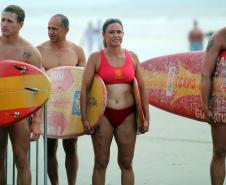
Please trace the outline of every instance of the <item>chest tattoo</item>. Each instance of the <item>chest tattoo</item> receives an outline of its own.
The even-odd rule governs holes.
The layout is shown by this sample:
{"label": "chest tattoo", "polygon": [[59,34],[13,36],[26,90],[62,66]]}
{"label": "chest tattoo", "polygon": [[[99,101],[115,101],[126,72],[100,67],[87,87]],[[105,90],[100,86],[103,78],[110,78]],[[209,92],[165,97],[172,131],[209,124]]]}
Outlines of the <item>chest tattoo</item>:
{"label": "chest tattoo", "polygon": [[30,59],[32,55],[30,51],[26,51],[23,53],[23,57],[26,59]]}

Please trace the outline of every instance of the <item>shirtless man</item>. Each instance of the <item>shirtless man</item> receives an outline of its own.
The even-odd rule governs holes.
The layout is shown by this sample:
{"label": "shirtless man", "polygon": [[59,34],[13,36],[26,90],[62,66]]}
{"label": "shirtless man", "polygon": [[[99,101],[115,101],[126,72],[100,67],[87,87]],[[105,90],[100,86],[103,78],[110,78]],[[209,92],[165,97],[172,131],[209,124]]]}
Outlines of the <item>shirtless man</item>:
{"label": "shirtless man", "polygon": [[211,86],[212,76],[214,72],[217,59],[218,56],[221,50],[226,50],[226,26],[218,31],[214,34],[213,34],[208,43],[208,45],[204,55],[202,71],[201,89],[201,93],[204,106],[205,113],[208,119],[211,126],[212,137],[213,149],[213,154],[211,163],[210,167],[211,179],[211,184],[214,185],[223,185],[225,177],[225,168],[226,146],[226,126],[222,124],[220,124],[216,125],[213,120],[213,114],[209,108],[209,99],[211,95]]}
{"label": "shirtless man", "polygon": [[[68,18],[61,14],[57,14],[52,17],[49,21],[48,26],[48,30],[49,40],[45,42],[38,46],[38,48],[41,53],[43,60],[43,67],[47,70],[59,66],[85,66],[85,57],[83,49],[79,47],[70,41],[66,40],[66,36],[69,30],[69,22]],[[63,139],[63,146],[66,154],[66,158],[65,162],[68,180],[68,185],[74,185],[76,182],[76,178],[78,166],[77,149],[77,138],[70,139]],[[56,152],[58,144],[57,139],[52,139],[48,138],[48,174],[52,185],[59,185],[58,174]]]}
{"label": "shirtless man", "polygon": [[[41,56],[39,51],[28,42],[19,35],[21,29],[23,25],[25,16],[24,10],[18,6],[14,5],[6,6],[1,15],[1,33],[0,40],[0,60],[13,60],[25,62],[33,65],[40,68],[41,66]],[[12,145],[13,153],[15,161],[16,166],[18,171],[17,178],[17,185],[31,185],[31,174],[28,162],[27,154],[29,145],[29,141],[32,131],[32,135],[34,140],[38,138],[40,132],[39,127],[40,119],[35,115],[31,128],[29,128],[28,122],[27,118],[20,121],[9,126],[5,127],[0,127],[0,185],[4,185],[7,184],[5,175],[4,162],[7,146],[7,139],[9,134]]]}
{"label": "shirtless man", "polygon": [[189,39],[188,37],[190,44],[190,51],[198,51],[203,49],[203,38],[204,36],[202,31],[198,28],[198,24],[196,20],[194,20],[194,25],[193,29],[189,32],[189,37],[188,35]]}

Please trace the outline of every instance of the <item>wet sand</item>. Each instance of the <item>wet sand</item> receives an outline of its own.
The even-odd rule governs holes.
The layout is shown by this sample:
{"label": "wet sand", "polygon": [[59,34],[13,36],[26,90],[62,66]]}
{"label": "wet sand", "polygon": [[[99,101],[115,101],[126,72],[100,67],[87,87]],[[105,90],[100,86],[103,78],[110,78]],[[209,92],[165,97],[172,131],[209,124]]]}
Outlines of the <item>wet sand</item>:
{"label": "wet sand", "polygon": [[[177,116],[152,107],[150,110],[151,116],[151,128],[150,132],[144,135],[139,135],[137,138],[136,149],[134,159],[135,184],[140,185],[210,185],[209,166],[212,149],[210,129],[208,124],[195,121]],[[80,166],[78,174],[78,184],[84,185],[91,184],[92,169],[93,163],[93,157],[91,140],[87,135],[79,139],[79,150]],[[120,171],[117,162],[117,147],[114,140],[111,149],[111,156],[106,178],[106,185],[120,185]]]}

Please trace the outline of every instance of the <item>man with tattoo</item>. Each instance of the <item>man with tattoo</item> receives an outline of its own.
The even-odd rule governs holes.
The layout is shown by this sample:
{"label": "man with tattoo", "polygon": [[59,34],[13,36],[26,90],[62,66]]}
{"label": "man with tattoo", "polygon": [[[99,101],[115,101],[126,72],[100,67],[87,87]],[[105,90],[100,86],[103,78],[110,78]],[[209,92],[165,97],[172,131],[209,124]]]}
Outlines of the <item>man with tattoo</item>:
{"label": "man with tattoo", "polygon": [[[69,30],[69,21],[67,17],[61,14],[57,14],[52,17],[49,21],[48,26],[48,30],[49,40],[41,44],[38,48],[41,53],[43,60],[43,67],[47,70],[59,66],[85,66],[85,57],[83,49],[70,41],[66,40],[66,36]],[[77,146],[77,138],[72,138],[70,139],[63,139],[63,147],[65,151],[66,156],[65,163],[67,173],[68,181],[68,185],[75,185],[76,181],[77,171],[78,167]],[[48,174],[52,185],[57,185],[59,184],[56,153],[58,144],[57,139],[52,139],[48,138]]]}
{"label": "man with tattoo", "polygon": [[216,125],[216,124],[213,120],[213,114],[209,108],[209,99],[211,95],[211,83],[212,77],[214,72],[217,59],[218,56],[220,52],[221,51],[226,49],[226,27],[221,29],[214,34],[212,36],[209,41],[207,48],[204,55],[202,71],[201,88],[201,93],[204,106],[204,110],[209,122],[211,126],[212,137],[213,147],[213,154],[211,164],[210,166],[211,180],[212,185],[223,185],[225,177],[225,168],[226,146],[226,126],[221,124]]}
{"label": "man with tattoo", "polygon": [[[39,128],[39,124],[41,119],[40,115],[35,114],[34,117],[33,122],[30,129],[29,127],[27,118],[20,121],[9,126],[5,127],[0,127],[0,185],[4,185],[7,184],[5,174],[4,162],[7,146],[7,139],[9,134],[12,145],[13,153],[15,161],[16,166],[18,171],[17,176],[17,185],[31,185],[31,174],[28,162],[28,158],[27,154],[29,145],[29,140],[32,135],[32,140],[38,139],[40,131]],[[1,25],[0,48],[0,60],[13,60],[25,62],[33,65],[40,68],[41,66],[41,56],[39,51],[28,42],[19,35],[21,29],[23,25],[25,16],[24,10],[18,6],[14,5],[6,6],[1,15]]]}

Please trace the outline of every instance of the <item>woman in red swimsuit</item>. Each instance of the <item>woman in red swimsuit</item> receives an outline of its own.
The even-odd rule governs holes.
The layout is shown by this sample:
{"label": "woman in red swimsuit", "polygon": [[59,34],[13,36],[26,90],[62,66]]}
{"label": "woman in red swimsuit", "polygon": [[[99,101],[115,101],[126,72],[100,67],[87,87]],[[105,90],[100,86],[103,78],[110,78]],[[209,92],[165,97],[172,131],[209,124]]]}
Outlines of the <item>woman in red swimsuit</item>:
{"label": "woman in red swimsuit", "polygon": [[[113,137],[114,137],[118,147],[118,161],[121,171],[121,178],[122,184],[130,185],[134,185],[134,175],[132,167],[136,138],[136,126],[134,98],[132,84],[134,77],[138,78],[137,79],[141,94],[142,104],[144,110],[144,114],[147,126],[140,132],[144,133],[148,131],[149,119],[149,114],[147,96],[143,81],[141,69],[138,58],[134,53],[121,48],[121,44],[124,36],[123,27],[121,21],[117,19],[107,19],[103,26],[103,33],[105,49],[94,53],[89,57],[87,65],[84,72],[81,94],[81,116],[84,128],[87,134],[91,134],[94,150],[95,160],[92,183],[94,185],[105,185],[105,175],[110,155],[110,148]],[[97,127],[94,131],[91,131],[89,125],[86,115],[87,94],[95,74],[101,76],[105,83],[107,91],[107,103],[105,112],[100,121]]]}

